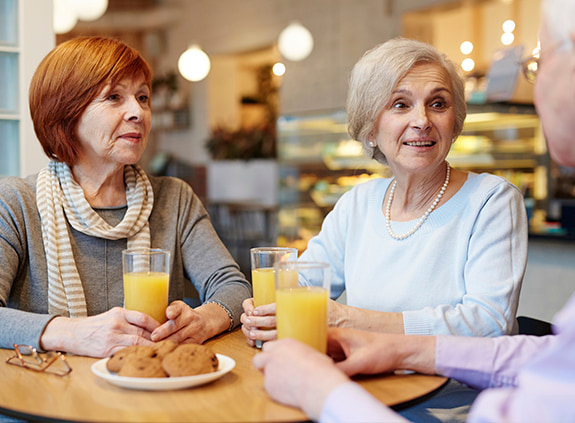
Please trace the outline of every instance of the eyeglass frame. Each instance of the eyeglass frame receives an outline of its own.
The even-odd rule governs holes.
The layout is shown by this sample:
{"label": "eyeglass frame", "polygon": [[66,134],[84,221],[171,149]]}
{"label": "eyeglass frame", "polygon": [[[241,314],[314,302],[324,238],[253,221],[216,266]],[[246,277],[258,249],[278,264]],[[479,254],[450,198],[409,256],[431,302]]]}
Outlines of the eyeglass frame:
{"label": "eyeglass frame", "polygon": [[[537,51],[521,61],[521,69],[524,76],[529,82],[534,83],[537,76],[539,70],[541,57],[540,56],[541,50],[537,48]],[[566,47],[573,47],[572,39],[564,39],[564,40],[553,45],[549,50],[550,51],[562,50]]]}
{"label": "eyeglass frame", "polygon": [[[18,366],[35,372],[52,374],[60,377],[65,376],[73,370],[66,359],[65,355],[57,351],[46,351],[44,358],[37,350],[37,349],[29,345],[19,344],[12,344],[16,354],[8,358],[5,362],[10,365]],[[65,369],[55,369],[51,366],[58,361],[64,364]],[[31,354],[25,354],[20,351],[21,348],[28,348]],[[25,356],[30,355],[33,362],[26,360]]]}

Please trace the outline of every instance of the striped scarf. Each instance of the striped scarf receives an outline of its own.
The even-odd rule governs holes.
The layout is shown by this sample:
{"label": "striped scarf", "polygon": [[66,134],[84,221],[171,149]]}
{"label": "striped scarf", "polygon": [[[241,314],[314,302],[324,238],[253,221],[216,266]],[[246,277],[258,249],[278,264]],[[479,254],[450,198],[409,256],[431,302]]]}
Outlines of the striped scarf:
{"label": "striped scarf", "polygon": [[128,209],[122,221],[114,227],[105,222],[92,208],[85,198],[82,188],[74,179],[68,166],[63,162],[50,161],[49,166],[39,173],[37,183],[36,201],[41,220],[44,249],[47,258],[49,314],[74,317],[87,317],[87,307],[83,288],[73,255],[68,227],[68,223],[78,231],[91,236],[114,240],[127,238],[128,248],[150,248],[151,241],[148,221],[153,205],[153,191],[148,178],[142,169],[136,165],[132,166],[125,166],[124,173]]}

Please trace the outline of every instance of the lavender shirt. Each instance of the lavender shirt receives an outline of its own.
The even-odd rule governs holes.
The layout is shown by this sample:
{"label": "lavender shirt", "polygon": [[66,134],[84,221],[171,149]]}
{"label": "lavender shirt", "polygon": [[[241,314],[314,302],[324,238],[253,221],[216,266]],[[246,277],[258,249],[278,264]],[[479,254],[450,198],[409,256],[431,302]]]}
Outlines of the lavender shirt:
{"label": "lavender shirt", "polygon": [[[555,334],[542,337],[516,335],[493,338],[438,336],[436,350],[436,370],[438,374],[450,377],[476,388],[484,389],[473,404],[468,418],[469,422],[522,422],[529,421],[575,422],[575,294],[555,317],[553,328]],[[320,422],[375,421],[406,422],[403,418],[376,400],[355,383],[350,382],[335,389],[327,399],[320,418]]]}

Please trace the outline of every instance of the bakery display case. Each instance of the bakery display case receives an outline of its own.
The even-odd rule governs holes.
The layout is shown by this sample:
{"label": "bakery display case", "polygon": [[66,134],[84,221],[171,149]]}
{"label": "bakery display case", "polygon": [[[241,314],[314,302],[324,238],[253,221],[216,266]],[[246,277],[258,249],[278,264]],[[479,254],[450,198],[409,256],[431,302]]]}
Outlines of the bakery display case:
{"label": "bakery display case", "polygon": [[319,232],[323,219],[332,208],[339,197],[353,186],[374,177],[386,176],[390,171],[378,163],[365,157],[359,143],[350,139],[347,133],[345,112],[340,110],[314,113],[281,116],[277,121],[279,181],[278,200],[279,204],[278,223],[278,245],[289,245],[297,248],[301,251],[305,250],[308,240]]}
{"label": "bakery display case", "polygon": [[[323,219],[332,208],[339,197],[354,186],[372,178],[391,176],[390,169],[366,157],[359,142],[350,139],[346,126],[345,112],[341,110],[283,116],[278,119],[279,201],[280,206],[278,230],[278,244],[293,246],[303,251],[311,237],[319,232]],[[551,175],[557,172],[557,166],[550,160],[538,118],[532,105],[497,103],[499,104],[468,105],[468,115],[461,135],[452,147],[448,160],[453,167],[478,173],[489,172],[505,177],[517,186],[524,195],[532,230],[537,231],[555,227],[548,220],[549,216],[553,220],[553,203],[558,183]],[[562,192],[569,191],[566,187],[573,179],[566,181],[564,177],[561,181]]]}

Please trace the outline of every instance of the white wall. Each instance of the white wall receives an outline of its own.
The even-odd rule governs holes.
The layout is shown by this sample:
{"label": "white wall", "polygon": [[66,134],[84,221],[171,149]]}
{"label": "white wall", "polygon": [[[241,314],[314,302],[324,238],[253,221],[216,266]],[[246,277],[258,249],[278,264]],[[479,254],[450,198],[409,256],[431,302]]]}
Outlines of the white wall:
{"label": "white wall", "polygon": [[30,81],[36,68],[45,55],[55,46],[55,38],[52,27],[52,1],[42,0],[20,0],[19,32],[21,49],[20,98],[20,108],[22,116],[20,138],[20,175],[25,176],[36,173],[49,162],[41,147],[34,132],[28,105],[28,92]]}

